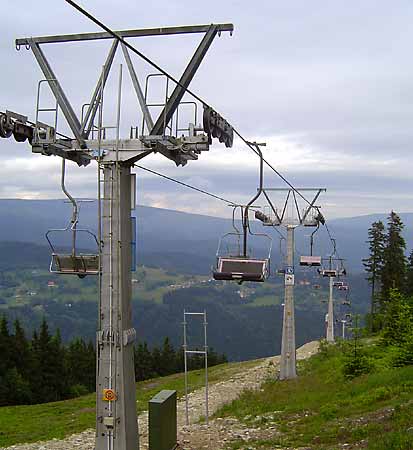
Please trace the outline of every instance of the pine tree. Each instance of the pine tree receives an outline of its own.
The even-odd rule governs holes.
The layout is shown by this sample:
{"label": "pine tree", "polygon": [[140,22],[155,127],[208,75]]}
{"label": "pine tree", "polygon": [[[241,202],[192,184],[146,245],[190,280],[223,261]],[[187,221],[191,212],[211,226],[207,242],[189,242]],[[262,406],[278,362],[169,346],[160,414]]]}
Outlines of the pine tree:
{"label": "pine tree", "polygon": [[86,352],[87,350],[89,365],[87,376],[87,387],[89,391],[90,392],[94,392],[96,388],[96,351],[94,343],[90,340],[87,345]]}
{"label": "pine tree", "polygon": [[32,368],[32,357],[27,339],[18,319],[16,319],[14,323],[14,334],[12,337],[12,357],[13,363],[19,373],[23,378],[27,379],[30,375]]}
{"label": "pine tree", "polygon": [[412,335],[413,321],[412,307],[403,295],[397,289],[391,289],[389,294],[390,298],[386,309],[386,313],[384,319],[384,325],[382,335],[383,344],[400,346],[406,343]]}
{"label": "pine tree", "polygon": [[370,256],[362,260],[365,270],[368,274],[367,279],[371,287],[371,307],[370,311],[371,317],[371,331],[375,331],[375,318],[377,298],[380,287],[381,275],[383,269],[385,245],[386,238],[384,225],[382,221],[376,221],[378,222],[373,222],[368,231],[368,240]]}
{"label": "pine tree", "polygon": [[152,369],[154,373],[157,377],[161,376],[162,369],[161,352],[158,346],[155,346],[152,350]]}
{"label": "pine tree", "polygon": [[384,314],[385,308],[390,299],[390,289],[396,289],[402,292],[405,284],[406,264],[406,258],[404,253],[406,246],[405,240],[401,234],[404,226],[399,216],[393,210],[388,217],[388,223],[386,240],[384,252],[384,262],[381,274],[382,289],[381,292],[381,309]]}
{"label": "pine tree", "polygon": [[66,357],[66,350],[62,343],[61,334],[58,328],[55,335],[50,339],[50,352],[47,364],[48,372],[53,380],[52,389],[55,393],[55,400],[59,400],[68,396],[69,386],[67,372],[67,368],[65,363]]}
{"label": "pine tree", "polygon": [[34,334],[33,343],[33,349],[35,370],[31,380],[32,390],[35,396],[35,402],[41,403],[59,400],[67,394],[68,387],[67,378],[64,362],[64,350],[61,343],[60,334],[58,333],[53,338],[50,334],[46,320],[43,319],[38,336]]}
{"label": "pine tree", "polygon": [[92,343],[86,344],[84,340],[80,338],[77,338],[71,341],[66,351],[66,365],[68,373],[68,385],[70,388],[70,394],[75,396],[81,392],[87,393],[93,391],[95,386],[95,351]]}
{"label": "pine tree", "polygon": [[11,338],[8,326],[8,322],[5,316],[3,316],[0,322],[0,356],[1,354],[0,361],[0,376],[4,376],[7,371],[10,367],[12,363],[11,358],[12,351],[11,350]]}
{"label": "pine tree", "polygon": [[175,351],[170,342],[169,337],[165,337],[161,353],[161,371],[160,375],[163,376],[171,374],[176,373],[177,369],[176,362],[176,358]]}
{"label": "pine tree", "polygon": [[413,251],[412,251],[409,256],[408,261],[406,272],[406,280],[405,291],[406,295],[411,296],[412,298],[413,294]]}
{"label": "pine tree", "polygon": [[[23,378],[21,374],[17,371],[16,367],[11,367],[6,373],[3,379],[2,384],[2,390],[3,392],[0,396],[0,406],[11,405],[23,404],[27,404],[32,402],[32,396],[30,384],[28,381]],[[8,395],[4,395],[5,392]]]}
{"label": "pine tree", "polygon": [[152,366],[152,355],[148,347],[146,342],[142,343],[139,343],[135,350],[135,356],[134,360],[135,364],[135,375],[136,381],[142,381],[151,378],[155,376]]}
{"label": "pine tree", "polygon": [[8,405],[9,400],[8,399],[11,393],[8,381],[8,371],[10,368],[11,359],[10,346],[10,337],[7,320],[5,316],[3,316],[0,322],[0,356],[1,354],[0,363],[0,406]]}

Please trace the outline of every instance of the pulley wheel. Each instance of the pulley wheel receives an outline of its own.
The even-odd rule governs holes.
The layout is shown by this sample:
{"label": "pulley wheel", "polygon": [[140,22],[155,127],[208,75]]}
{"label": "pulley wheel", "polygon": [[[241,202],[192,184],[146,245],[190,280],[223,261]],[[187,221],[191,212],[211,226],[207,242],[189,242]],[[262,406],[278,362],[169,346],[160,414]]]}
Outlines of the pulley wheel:
{"label": "pulley wheel", "polygon": [[227,148],[231,148],[233,145],[234,135],[232,127],[231,127],[229,131],[227,133],[227,139],[225,141],[225,145]]}
{"label": "pulley wheel", "polygon": [[212,133],[211,132],[211,128],[210,123],[211,112],[210,108],[205,108],[203,114],[203,124],[204,132],[208,134]]}
{"label": "pulley wheel", "polygon": [[24,142],[27,138],[27,136],[23,134],[19,133],[15,131],[13,131],[13,135],[16,141],[19,142]]}
{"label": "pulley wheel", "polygon": [[12,130],[10,130],[7,126],[7,119],[5,115],[0,115],[0,137],[5,138],[9,138],[12,134]]}

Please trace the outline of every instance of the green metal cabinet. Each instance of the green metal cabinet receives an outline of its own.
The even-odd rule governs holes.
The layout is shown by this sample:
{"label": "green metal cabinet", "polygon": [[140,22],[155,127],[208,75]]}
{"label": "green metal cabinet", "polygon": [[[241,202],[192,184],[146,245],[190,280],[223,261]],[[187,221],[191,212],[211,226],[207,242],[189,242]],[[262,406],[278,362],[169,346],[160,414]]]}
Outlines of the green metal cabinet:
{"label": "green metal cabinet", "polygon": [[171,450],[175,448],[177,444],[177,408],[176,404],[177,400],[176,391],[172,390],[162,390],[149,401],[149,450]]}

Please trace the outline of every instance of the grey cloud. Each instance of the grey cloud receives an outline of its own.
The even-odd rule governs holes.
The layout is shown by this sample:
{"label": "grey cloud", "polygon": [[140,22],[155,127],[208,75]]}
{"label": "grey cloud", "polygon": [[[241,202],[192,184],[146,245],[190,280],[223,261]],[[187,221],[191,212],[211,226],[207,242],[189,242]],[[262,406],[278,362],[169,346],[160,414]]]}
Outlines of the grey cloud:
{"label": "grey cloud", "polygon": [[[389,210],[392,206],[409,211],[413,178],[408,170],[412,163],[413,65],[408,57],[413,36],[413,5],[410,1],[312,2],[297,0],[286,2],[263,1],[255,2],[237,1],[198,3],[186,0],[153,2],[142,7],[140,3],[121,0],[115,3],[108,0],[90,0],[83,5],[114,29],[168,25],[234,21],[235,36],[224,35],[215,41],[193,82],[192,88],[212,104],[250,139],[270,140],[280,135],[304,151],[303,161],[284,161],[283,156],[287,150],[281,146],[269,158],[297,185],[322,185],[330,189],[324,198],[329,212],[335,216]],[[37,80],[42,77],[31,54],[23,49],[19,53],[14,50],[14,37],[98,30],[95,26],[62,2],[47,0],[40,11],[36,4],[29,2],[24,7],[8,8],[0,19],[0,57],[2,61],[0,111],[7,108],[33,116]],[[234,158],[232,167],[220,163],[226,149],[213,150],[214,158],[202,158],[182,169],[175,169],[171,163],[149,158],[144,164],[221,195],[244,200],[255,190],[257,182],[257,159],[242,164],[237,151],[229,154]],[[44,157],[30,155],[28,147],[0,139],[0,196],[41,195],[45,197],[61,196],[58,185],[58,162],[54,166]],[[103,62],[108,43],[68,46],[51,45],[44,48],[78,112],[87,101]],[[150,204],[226,215],[225,206],[161,180],[140,173],[141,201]],[[199,36],[133,40],[135,45],[178,77],[199,40]],[[78,169],[74,166],[69,173],[76,195],[89,196],[95,192],[94,169]],[[135,115],[136,99],[130,84],[129,75],[124,73],[125,85],[123,95],[123,131],[126,135],[130,126],[141,122]],[[114,123],[115,100],[109,97],[115,93],[118,67],[109,84],[105,124]],[[139,74],[143,77],[150,72],[150,67],[135,59]],[[278,183],[278,179],[268,176],[272,183]]]}

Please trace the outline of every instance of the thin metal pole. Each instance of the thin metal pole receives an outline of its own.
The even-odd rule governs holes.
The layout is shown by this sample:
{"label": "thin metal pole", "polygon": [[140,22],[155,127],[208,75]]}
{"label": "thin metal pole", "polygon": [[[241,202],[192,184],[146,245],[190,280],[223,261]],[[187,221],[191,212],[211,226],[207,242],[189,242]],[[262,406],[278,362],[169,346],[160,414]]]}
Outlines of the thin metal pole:
{"label": "thin metal pole", "polygon": [[333,281],[334,277],[329,277],[329,293],[328,312],[327,333],[326,340],[327,338],[327,342],[333,343],[334,341],[334,316],[333,295]]}
{"label": "thin metal pole", "polygon": [[[184,366],[185,384],[185,407],[186,425],[189,425],[189,411],[188,388],[188,371],[187,354],[203,354],[205,361],[205,416],[207,427],[209,423],[209,401],[208,382],[209,384],[208,375],[208,354],[207,331],[207,314],[205,309],[204,312],[195,313],[184,310],[183,333]],[[186,317],[187,315],[192,316],[203,316],[204,320],[203,322],[204,334],[204,350],[188,350],[187,339],[187,324]]]}
{"label": "thin metal pole", "polygon": [[121,109],[122,83],[122,71],[123,67],[121,63],[120,66],[119,71],[118,90],[117,111],[116,133],[116,163],[118,163],[119,159],[119,150],[120,128]]}
{"label": "thin metal pole", "polygon": [[[109,362],[108,385],[108,389],[113,389],[113,349],[112,336],[114,335],[113,330],[113,286],[114,284],[113,267],[113,198],[114,194],[113,189],[113,166],[107,171],[110,171],[110,191],[109,214],[109,241],[110,245],[109,254],[110,252],[109,261],[109,278],[110,282],[109,303],[109,329],[108,340],[110,340],[109,349]],[[107,446],[109,450],[113,449],[113,433],[111,429],[108,429],[107,436]],[[108,411],[109,417],[113,417],[113,408],[112,401],[108,401]],[[117,199],[119,202],[119,197]]]}
{"label": "thin metal pole", "polygon": [[247,239],[249,224],[249,209],[252,204],[256,201],[261,194],[263,190],[263,171],[264,173],[263,164],[263,157],[262,152],[259,145],[267,145],[265,144],[259,144],[254,142],[250,144],[256,147],[256,151],[259,155],[260,159],[259,180],[259,188],[256,195],[252,198],[246,206],[244,211],[243,218],[243,255],[246,259],[247,255]]}
{"label": "thin metal pole", "polygon": [[283,380],[296,378],[296,357],[295,334],[294,294],[294,278],[288,278],[288,275],[294,276],[294,225],[287,225],[287,262],[286,269],[292,268],[292,274],[285,273],[285,295],[284,306],[283,323],[280,367],[280,380]]}
{"label": "thin metal pole", "polygon": [[188,395],[188,376],[187,355],[187,348],[186,321],[186,313],[184,309],[183,333],[183,338],[184,344],[183,342],[184,356],[184,368],[185,390],[185,409],[186,421],[186,425],[189,425],[189,416]]}
{"label": "thin metal pole", "polygon": [[62,158],[61,175],[61,186],[62,190],[71,203],[73,207],[71,223],[72,239],[72,247],[71,252],[74,257],[76,254],[76,231],[78,219],[78,206],[77,202],[73,197],[67,190],[65,184],[65,172],[66,162],[65,158]]}
{"label": "thin metal pole", "polygon": [[345,340],[345,326],[346,322],[344,321],[342,321],[342,339]]}
{"label": "thin metal pole", "polygon": [[207,314],[205,309],[204,312],[204,339],[205,361],[205,393],[206,399],[205,397],[206,413],[206,423],[208,427],[209,421],[209,403],[208,396],[209,398],[208,391],[208,356],[207,335]]}
{"label": "thin metal pole", "polygon": [[[103,83],[100,84],[100,94],[98,116],[98,148],[97,171],[97,176],[98,184],[97,188],[98,206],[98,242],[99,262],[98,285],[98,330],[102,330],[102,251],[102,207],[102,203],[101,170],[102,170],[101,163],[101,145],[102,135],[101,135],[103,116],[103,91],[104,93]],[[101,345],[97,337],[96,348],[96,396],[100,394],[97,387],[99,386],[99,370],[100,348]],[[96,404],[96,424],[99,420],[99,406],[97,401]],[[103,74],[104,69],[103,67],[102,72]]]}

